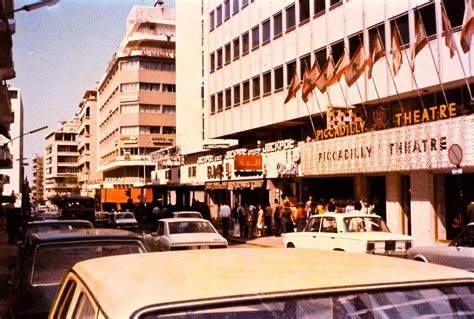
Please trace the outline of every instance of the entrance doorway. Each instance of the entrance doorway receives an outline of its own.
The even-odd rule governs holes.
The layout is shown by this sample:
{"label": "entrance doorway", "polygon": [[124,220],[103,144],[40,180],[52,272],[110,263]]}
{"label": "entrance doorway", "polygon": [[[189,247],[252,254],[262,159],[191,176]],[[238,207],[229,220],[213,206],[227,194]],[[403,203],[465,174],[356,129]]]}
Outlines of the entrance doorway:
{"label": "entrance doorway", "polygon": [[370,176],[367,178],[368,188],[368,195],[370,201],[371,199],[373,206],[374,204],[375,213],[380,216],[386,221],[386,180],[385,176]]}

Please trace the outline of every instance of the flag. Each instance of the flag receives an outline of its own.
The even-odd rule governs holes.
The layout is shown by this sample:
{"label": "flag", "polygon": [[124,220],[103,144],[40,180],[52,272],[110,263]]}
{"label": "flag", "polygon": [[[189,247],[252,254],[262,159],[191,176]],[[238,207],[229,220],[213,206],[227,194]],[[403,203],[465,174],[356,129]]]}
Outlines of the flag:
{"label": "flag", "polygon": [[348,58],[346,53],[344,49],[344,51],[342,55],[339,59],[329,80],[328,80],[326,85],[329,86],[336,83],[340,80],[341,76],[343,75],[349,64]]}
{"label": "flag", "polygon": [[460,41],[463,52],[466,53],[470,50],[472,37],[474,33],[474,29],[473,6],[473,1],[471,0],[465,0],[465,9],[462,28],[461,31]]}
{"label": "flag", "polygon": [[362,44],[360,44],[350,61],[348,66],[344,74],[346,82],[350,87],[363,73],[367,65],[367,60],[365,57],[365,53],[364,48]]}
{"label": "flag", "polygon": [[412,71],[414,71],[415,65],[415,58],[416,56],[428,42],[427,36],[421,18],[422,17],[418,15],[416,19],[415,30],[415,42],[412,49],[412,53],[411,57],[412,63],[411,62]]}
{"label": "flag", "polygon": [[317,60],[316,60],[310,70],[305,70],[305,73],[303,79],[302,94],[302,98],[305,103],[309,100],[310,95],[311,97],[312,92],[316,86],[316,81],[320,75],[320,71],[319,66]]}
{"label": "flag", "polygon": [[443,30],[445,33],[445,45],[449,48],[450,52],[450,58],[451,58],[455,55],[456,47],[456,43],[452,34],[450,21],[445,8],[443,4],[441,7],[442,17],[442,24]]}
{"label": "flag", "polygon": [[372,43],[372,48],[369,56],[368,63],[368,78],[370,79],[372,76],[372,69],[374,64],[381,58],[385,55],[382,44],[380,38],[377,31]]}
{"label": "flag", "polygon": [[316,85],[322,94],[326,91],[327,87],[327,82],[334,70],[334,65],[333,60],[331,55],[329,55],[324,65],[321,70],[320,74],[316,81]]}
{"label": "flag", "polygon": [[301,85],[297,74],[295,70],[293,77],[291,81],[287,95],[287,96],[285,99],[284,104],[288,103],[292,98],[296,97],[297,90],[298,91],[301,87]]}
{"label": "flag", "polygon": [[392,52],[391,50],[392,56],[392,67],[394,75],[395,76],[396,76],[403,62],[401,47],[401,42],[399,36],[398,28],[395,24],[394,27],[392,31]]}

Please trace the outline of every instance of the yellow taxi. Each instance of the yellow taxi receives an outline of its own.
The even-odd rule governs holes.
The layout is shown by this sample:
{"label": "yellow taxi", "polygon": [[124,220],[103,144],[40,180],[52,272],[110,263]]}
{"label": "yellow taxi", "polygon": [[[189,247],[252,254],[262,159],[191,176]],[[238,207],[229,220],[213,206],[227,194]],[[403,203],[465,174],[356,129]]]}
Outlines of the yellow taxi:
{"label": "yellow taxi", "polygon": [[404,318],[427,317],[445,318],[474,316],[474,274],[462,270],[403,259],[353,253],[332,251],[276,248],[268,249],[241,248],[235,249],[178,251],[97,258],[77,263],[64,278],[48,318],[272,318]]}

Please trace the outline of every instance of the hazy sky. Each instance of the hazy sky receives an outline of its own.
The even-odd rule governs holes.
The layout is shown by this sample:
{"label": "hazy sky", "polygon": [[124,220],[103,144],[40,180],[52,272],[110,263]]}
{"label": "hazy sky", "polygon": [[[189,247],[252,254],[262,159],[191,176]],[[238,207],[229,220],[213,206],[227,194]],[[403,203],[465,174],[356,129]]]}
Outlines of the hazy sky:
{"label": "hazy sky", "polygon": [[[16,78],[7,83],[21,90],[24,108],[24,133],[48,124],[49,129],[36,133],[26,135],[24,139],[24,156],[29,164],[26,171],[31,182],[31,161],[35,153],[43,156],[44,136],[58,127],[59,121],[71,119],[79,110],[79,103],[85,91],[94,88],[105,72],[109,59],[118,48],[125,34],[126,28],[126,18],[133,5],[153,6],[155,0],[61,0],[57,5],[38,9],[30,12],[22,11],[16,13],[16,32],[13,36],[13,50]],[[15,0],[15,8],[38,1],[36,0]],[[167,0],[167,6],[174,6],[173,1]]]}

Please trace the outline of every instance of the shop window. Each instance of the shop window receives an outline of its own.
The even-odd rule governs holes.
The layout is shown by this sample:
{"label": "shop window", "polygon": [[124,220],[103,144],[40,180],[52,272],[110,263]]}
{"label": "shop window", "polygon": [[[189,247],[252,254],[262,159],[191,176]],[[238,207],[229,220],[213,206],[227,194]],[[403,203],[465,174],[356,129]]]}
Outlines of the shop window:
{"label": "shop window", "polygon": [[222,23],[222,7],[223,6],[219,5],[216,10],[216,27],[220,26]]}
{"label": "shop window", "polygon": [[233,86],[234,100],[234,106],[238,106],[240,103],[240,84]]}
{"label": "shop window", "polygon": [[271,92],[271,72],[269,71],[263,74],[263,95],[265,96],[270,94]]}
{"label": "shop window", "polygon": [[237,14],[239,11],[239,0],[233,0],[233,15]]}
{"label": "shop window", "polygon": [[380,36],[380,40],[382,41],[382,46],[384,50],[385,48],[384,35],[385,29],[383,24],[379,24],[379,25],[373,27],[369,29],[369,42],[370,40],[369,47],[370,52],[371,52],[373,48],[373,42],[375,38],[376,37]]}
{"label": "shop window", "polygon": [[243,94],[243,103],[247,103],[250,99],[250,83],[249,81],[245,81],[242,86]]}
{"label": "shop window", "polygon": [[224,16],[225,20],[229,19],[230,17],[230,0],[224,0]]}
{"label": "shop window", "polygon": [[361,32],[358,33],[353,35],[349,37],[348,41],[349,45],[349,58],[352,58],[356,51],[358,47],[359,47],[363,40],[363,33]]}
{"label": "shop window", "polygon": [[225,45],[225,64],[227,64],[231,62],[231,44],[229,43]]}
{"label": "shop window", "polygon": [[286,64],[286,70],[287,84],[288,86],[291,82],[293,75],[296,70],[296,61],[293,61]]}
{"label": "shop window", "polygon": [[252,49],[255,49],[259,47],[260,36],[259,33],[259,26],[257,26],[252,29]]}
{"label": "shop window", "polygon": [[283,82],[284,84],[283,75],[283,66],[281,66],[274,69],[274,79],[275,91],[277,91],[283,88]]}
{"label": "shop window", "polygon": [[282,22],[282,12],[280,12],[273,16],[273,34],[274,38],[280,36],[282,33],[282,27],[283,29]]}
{"label": "shop window", "polygon": [[309,54],[306,55],[300,58],[300,70],[299,75],[300,73],[300,78],[301,80],[304,74],[305,69],[308,69],[308,71],[311,67],[311,55]]}
{"label": "shop window", "polygon": [[215,15],[214,11],[211,11],[209,18],[210,27],[210,31],[212,31],[215,27]]}
{"label": "shop window", "polygon": [[217,50],[217,69],[220,69],[221,68],[223,64],[222,65],[223,59],[222,48],[221,48]]}
{"label": "shop window", "polygon": [[271,35],[270,26],[270,20],[268,19],[262,23],[262,43],[264,44],[269,42],[270,40]]}
{"label": "shop window", "polygon": [[295,27],[296,20],[295,19],[295,5],[293,4],[285,9],[286,17],[286,30],[287,32],[291,30]]}
{"label": "shop window", "polygon": [[322,68],[324,65],[326,61],[327,57],[327,51],[325,47],[320,49],[316,51],[315,52],[315,58],[318,63],[319,68]]}
{"label": "shop window", "polygon": [[391,27],[393,31],[395,27],[395,25],[397,26],[400,33],[399,36],[401,42],[401,46],[408,45],[409,43],[409,30],[408,15],[406,14],[401,16],[400,16],[395,19],[391,21]]}
{"label": "shop window", "polygon": [[310,15],[310,0],[299,0],[299,21],[300,23],[304,22],[309,19]]}
{"label": "shop window", "polygon": [[315,15],[319,15],[324,14],[325,10],[326,4],[325,5],[326,0],[314,0],[314,7]]}
{"label": "shop window", "polygon": [[[421,16],[426,32],[428,37],[435,35],[436,35],[436,23],[435,12],[435,8],[434,4],[430,4],[430,5],[425,6],[416,11],[415,12],[415,17],[417,17]],[[419,16],[418,14],[419,11]]]}
{"label": "shop window", "polygon": [[242,35],[242,55],[244,55],[248,54],[249,50],[249,33],[247,32]]}
{"label": "shop window", "polygon": [[332,44],[331,45],[331,53],[335,64],[337,62],[343,54],[344,52],[344,43],[342,40],[336,43]]}
{"label": "shop window", "polygon": [[211,114],[215,113],[216,110],[215,103],[216,105],[215,100],[215,95],[212,95],[210,96]]}
{"label": "shop window", "polygon": [[225,94],[225,105],[226,109],[230,108],[232,105],[232,95],[231,88],[227,88],[229,89],[226,89]]}
{"label": "shop window", "polygon": [[447,1],[442,2],[444,5],[446,9],[447,14],[451,23],[451,27],[454,28],[461,26],[463,21],[463,17],[465,9],[465,0],[451,0]]}
{"label": "shop window", "polygon": [[210,71],[211,73],[215,71],[215,55],[216,54],[212,53],[210,55]]}
{"label": "shop window", "polygon": [[239,58],[240,56],[240,40],[241,39],[237,38],[233,40],[233,59],[235,60]]}
{"label": "shop window", "polygon": [[252,98],[255,99],[256,99],[260,97],[260,76],[257,76],[252,79]]}
{"label": "shop window", "polygon": [[217,95],[217,112],[219,112],[223,111],[223,92],[219,92]]}

